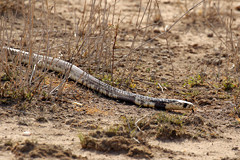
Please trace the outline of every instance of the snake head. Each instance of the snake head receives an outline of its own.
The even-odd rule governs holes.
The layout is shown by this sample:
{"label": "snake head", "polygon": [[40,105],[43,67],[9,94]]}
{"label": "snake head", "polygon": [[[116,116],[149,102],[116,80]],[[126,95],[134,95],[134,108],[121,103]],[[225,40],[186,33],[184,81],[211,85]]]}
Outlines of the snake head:
{"label": "snake head", "polygon": [[185,101],[181,100],[173,99],[157,99],[155,100],[154,98],[154,108],[158,109],[169,110],[194,110],[194,105],[190,102]]}
{"label": "snake head", "polygon": [[172,103],[166,103],[165,109],[168,110],[190,110],[194,111],[194,107],[193,103],[181,100],[179,100],[171,99],[170,102]]}

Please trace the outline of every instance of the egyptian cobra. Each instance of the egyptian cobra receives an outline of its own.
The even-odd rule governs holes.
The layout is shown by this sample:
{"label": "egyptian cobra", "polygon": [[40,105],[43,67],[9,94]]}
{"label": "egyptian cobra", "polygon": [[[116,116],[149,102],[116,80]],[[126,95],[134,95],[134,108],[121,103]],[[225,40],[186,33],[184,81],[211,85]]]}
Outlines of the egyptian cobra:
{"label": "egyptian cobra", "polygon": [[[54,71],[64,73],[68,70],[69,70],[69,78],[80,83],[85,86],[103,94],[108,97],[136,104],[137,105],[145,107],[151,107],[156,109],[165,110],[193,110],[194,106],[191,102],[189,102],[182,100],[174,99],[154,98],[133,93],[119,89],[107,84],[87,73],[71,63],[65,61],[60,59],[41,55],[37,54],[32,54],[32,60],[33,64],[37,64],[40,67],[46,67]],[[3,47],[3,49],[8,51],[8,52],[13,55],[18,55],[19,53],[22,57],[21,56],[21,61],[26,64],[30,63],[29,62],[29,56],[30,56],[29,52],[27,52],[17,49],[9,47]]]}

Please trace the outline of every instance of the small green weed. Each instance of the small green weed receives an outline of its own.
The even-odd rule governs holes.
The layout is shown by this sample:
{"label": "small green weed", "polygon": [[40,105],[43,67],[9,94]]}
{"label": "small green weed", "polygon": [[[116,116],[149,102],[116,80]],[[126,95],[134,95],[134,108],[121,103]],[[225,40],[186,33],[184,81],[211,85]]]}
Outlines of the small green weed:
{"label": "small green weed", "polygon": [[136,84],[132,82],[132,83],[129,84],[129,87],[132,89],[136,88]]}
{"label": "small green weed", "polygon": [[8,74],[5,74],[1,75],[1,81],[10,81],[10,76]]}
{"label": "small green weed", "polygon": [[128,135],[131,137],[135,137],[137,132],[139,131],[143,131],[149,129],[149,122],[145,120],[147,119],[143,118],[141,119],[131,118],[133,117],[128,118],[124,116],[122,116],[123,124],[122,126],[124,131],[125,131],[130,134]]}
{"label": "small green weed", "polygon": [[203,81],[204,83],[202,76],[199,74],[198,74],[194,76],[189,78],[187,81],[188,82],[185,82],[183,86],[186,87],[186,86],[190,86],[191,88],[196,86],[200,86],[203,85]]}
{"label": "small green weed", "polygon": [[165,82],[161,84],[162,86],[167,88],[171,88],[171,85],[167,82]]}
{"label": "small green weed", "polygon": [[224,80],[222,82],[222,86],[224,87],[222,87],[224,91],[228,91],[234,89],[235,87],[236,89],[238,85],[237,84],[235,81],[228,77],[224,78]]}
{"label": "small green weed", "polygon": [[111,74],[104,74],[103,79],[102,77],[102,81],[107,82],[112,82],[112,78]]}
{"label": "small green weed", "polygon": [[126,131],[129,132],[135,131],[136,127],[135,124],[136,120],[133,118],[128,118],[124,116],[121,117],[123,121],[123,125]]}
{"label": "small green weed", "polygon": [[110,126],[106,132],[109,133],[111,133],[113,135],[117,135],[117,134],[120,130],[120,125],[116,125],[114,126]]}
{"label": "small green weed", "polygon": [[129,88],[133,89],[136,88],[136,84],[133,79],[129,80],[126,80],[125,82],[129,87]]}
{"label": "small green weed", "polygon": [[146,73],[150,73],[151,69],[149,68],[147,68],[146,71]]}
{"label": "small green weed", "polygon": [[202,93],[198,90],[194,89],[192,90],[187,91],[189,92],[180,92],[180,94],[186,96],[185,99],[186,97],[186,99],[195,97],[201,94]]}
{"label": "small green weed", "polygon": [[177,115],[172,115],[164,113],[159,113],[156,118],[159,125],[160,124],[169,124],[178,126],[182,127],[183,125],[183,118],[181,116]]}
{"label": "small green weed", "polygon": [[156,134],[156,138],[159,139],[165,140],[166,139],[173,139],[187,137],[191,137],[190,135],[185,133],[184,129],[178,126],[179,127],[172,127],[174,126],[163,124],[165,125],[160,125],[157,130]]}
{"label": "small green weed", "polygon": [[121,79],[117,78],[113,80],[112,79],[112,75],[110,74],[104,74],[104,76],[98,75],[93,72],[92,71],[92,75],[95,75],[93,76],[101,80],[102,80],[102,81],[115,86],[119,85],[121,81]]}
{"label": "small green weed", "polygon": [[236,105],[234,105],[234,114],[236,115],[236,119],[240,124],[240,104]]}
{"label": "small green weed", "polygon": [[156,129],[156,133],[155,135],[157,139],[174,139],[185,138],[189,138],[193,136],[187,132],[184,126],[184,121],[183,116],[177,115],[168,114],[164,113],[160,113],[156,115],[156,121],[157,125]]}
{"label": "small green weed", "polygon": [[86,136],[82,133],[80,133],[79,132],[78,137],[80,141],[80,144],[83,146],[85,146],[87,142],[86,140]]}

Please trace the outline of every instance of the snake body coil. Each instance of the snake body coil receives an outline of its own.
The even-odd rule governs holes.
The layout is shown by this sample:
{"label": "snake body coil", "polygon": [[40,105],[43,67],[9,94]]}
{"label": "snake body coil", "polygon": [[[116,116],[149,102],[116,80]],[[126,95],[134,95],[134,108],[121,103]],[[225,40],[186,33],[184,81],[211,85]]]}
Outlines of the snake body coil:
{"label": "snake body coil", "polygon": [[[137,94],[136,94],[119,89],[105,83],[85,72],[76,66],[70,63],[60,59],[36,54],[32,54],[32,60],[33,64],[36,64],[41,67],[46,67],[54,71],[65,73],[66,71],[70,69],[69,74],[69,78],[78,82],[82,84],[87,87],[99,92],[107,96],[112,98],[121,100],[134,103],[141,106],[148,107],[152,107],[157,109],[166,110],[192,110],[193,108],[193,104],[189,102],[181,100],[173,99],[154,98]],[[7,47],[3,47],[3,49],[8,50],[10,54],[16,55],[21,54],[21,61],[26,64],[29,63],[29,52],[26,52],[18,49]]]}

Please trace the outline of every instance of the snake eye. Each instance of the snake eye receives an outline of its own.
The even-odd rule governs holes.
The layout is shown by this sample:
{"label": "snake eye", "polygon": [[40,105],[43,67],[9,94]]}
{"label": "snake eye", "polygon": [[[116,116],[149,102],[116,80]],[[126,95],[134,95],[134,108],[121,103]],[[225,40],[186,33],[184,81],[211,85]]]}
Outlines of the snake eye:
{"label": "snake eye", "polygon": [[183,106],[183,108],[187,108],[188,104],[186,103],[184,103]]}

